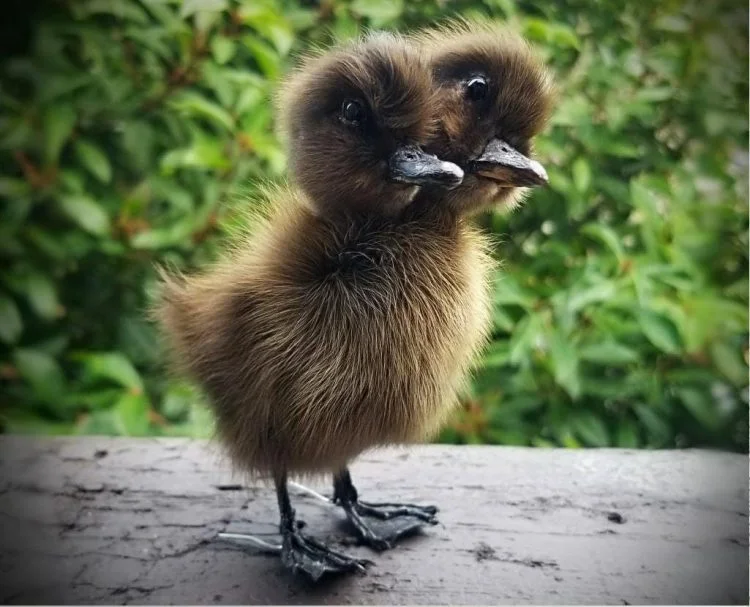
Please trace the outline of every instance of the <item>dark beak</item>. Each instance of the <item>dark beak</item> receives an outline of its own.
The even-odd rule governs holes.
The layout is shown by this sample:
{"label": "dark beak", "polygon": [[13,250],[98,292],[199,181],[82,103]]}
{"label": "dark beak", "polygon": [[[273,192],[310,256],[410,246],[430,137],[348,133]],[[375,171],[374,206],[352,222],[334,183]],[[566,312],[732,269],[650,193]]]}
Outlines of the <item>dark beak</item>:
{"label": "dark beak", "polygon": [[463,170],[455,164],[441,160],[435,156],[426,153],[415,145],[400,146],[390,158],[389,165],[389,177],[394,181],[418,185],[435,185],[453,189],[462,182],[464,175]]}
{"label": "dark beak", "polygon": [[480,156],[471,163],[471,171],[482,176],[492,179],[502,185],[512,187],[535,186],[544,185],[549,181],[546,171],[540,163],[525,156],[502,140],[496,138],[491,140]]}

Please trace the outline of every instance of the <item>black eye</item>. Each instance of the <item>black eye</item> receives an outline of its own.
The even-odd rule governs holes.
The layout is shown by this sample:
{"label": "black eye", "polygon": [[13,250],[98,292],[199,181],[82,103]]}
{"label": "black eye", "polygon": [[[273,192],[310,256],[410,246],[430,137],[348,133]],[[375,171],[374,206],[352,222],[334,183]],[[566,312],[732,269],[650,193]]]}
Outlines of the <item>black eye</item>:
{"label": "black eye", "polygon": [[488,85],[486,79],[483,77],[472,77],[467,84],[467,93],[470,99],[474,101],[479,101],[485,98],[488,92]]}
{"label": "black eye", "polygon": [[340,117],[343,122],[352,125],[359,125],[365,119],[365,111],[362,103],[356,100],[345,100],[341,106]]}

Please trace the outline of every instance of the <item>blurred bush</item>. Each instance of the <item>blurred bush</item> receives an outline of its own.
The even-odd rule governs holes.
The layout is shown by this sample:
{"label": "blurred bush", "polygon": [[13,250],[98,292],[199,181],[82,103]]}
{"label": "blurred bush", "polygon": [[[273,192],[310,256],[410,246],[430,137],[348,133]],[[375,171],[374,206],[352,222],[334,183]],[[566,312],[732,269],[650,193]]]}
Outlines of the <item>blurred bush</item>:
{"label": "blurred bush", "polygon": [[191,269],[211,259],[238,215],[232,211],[261,180],[282,178],[286,159],[274,135],[272,93],[297,51],[353,36],[368,27],[409,30],[447,16],[487,14],[512,23],[541,48],[558,77],[562,92],[551,127],[538,143],[538,154],[550,171],[551,188],[536,193],[519,213],[482,217],[486,227],[501,236],[497,255],[504,260],[495,291],[495,334],[465,406],[441,440],[536,445],[650,447],[712,446],[746,451],[748,404],[747,9],[732,1],[632,3],[615,7],[603,0],[473,0],[469,1],[303,0],[69,0],[52,2],[26,24],[33,36],[2,61],[0,137],[0,369],[2,420],[4,431],[206,435],[212,422],[194,388],[167,378],[153,327],[144,319],[156,261]]}

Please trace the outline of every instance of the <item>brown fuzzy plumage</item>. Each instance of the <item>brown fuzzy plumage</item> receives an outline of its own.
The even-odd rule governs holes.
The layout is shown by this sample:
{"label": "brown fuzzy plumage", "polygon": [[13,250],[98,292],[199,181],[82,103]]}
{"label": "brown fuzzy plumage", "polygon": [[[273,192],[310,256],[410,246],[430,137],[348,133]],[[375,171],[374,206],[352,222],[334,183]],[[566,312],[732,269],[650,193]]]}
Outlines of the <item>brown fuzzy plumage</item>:
{"label": "brown fuzzy plumage", "polygon": [[[205,388],[216,414],[219,433],[236,465],[251,473],[288,472],[315,473],[338,470],[362,451],[376,446],[420,440],[436,431],[455,402],[472,360],[483,341],[489,321],[487,271],[490,262],[482,236],[444,206],[409,205],[417,189],[385,180],[384,151],[403,141],[423,142],[433,127],[429,71],[415,52],[396,36],[379,36],[307,61],[287,85],[286,131],[290,141],[293,171],[302,192],[286,189],[273,192],[271,213],[255,227],[252,235],[206,273],[189,278],[163,276],[163,293],[155,310],[179,365]],[[369,146],[330,119],[348,94],[364,99],[373,112],[374,135]]]}
{"label": "brown fuzzy plumage", "polygon": [[[433,29],[425,30],[414,35],[414,42],[430,60],[436,93],[436,114],[439,118],[438,130],[428,147],[429,151],[464,168],[481,153],[490,139],[497,136],[527,156],[532,150],[532,139],[544,128],[553,106],[555,91],[550,73],[527,42],[507,27],[493,22],[456,20]],[[460,213],[473,213],[501,203],[509,207],[515,206],[524,194],[523,188],[501,187],[493,181],[477,176],[468,170],[462,184],[454,190],[422,193],[433,198],[442,198],[445,204]],[[486,76],[489,87],[487,98],[478,104],[467,99],[465,87],[467,80],[476,75]]]}
{"label": "brown fuzzy plumage", "polygon": [[338,470],[366,448],[420,440],[437,430],[452,406],[479,341],[476,336],[487,323],[487,291],[482,279],[487,261],[480,236],[472,229],[435,215],[402,221],[374,217],[355,225],[329,222],[313,215],[291,192],[247,244],[203,276],[181,281],[166,278],[161,317],[186,370],[203,383],[217,414],[218,430],[236,463],[249,471],[262,472],[278,469],[308,473]]}

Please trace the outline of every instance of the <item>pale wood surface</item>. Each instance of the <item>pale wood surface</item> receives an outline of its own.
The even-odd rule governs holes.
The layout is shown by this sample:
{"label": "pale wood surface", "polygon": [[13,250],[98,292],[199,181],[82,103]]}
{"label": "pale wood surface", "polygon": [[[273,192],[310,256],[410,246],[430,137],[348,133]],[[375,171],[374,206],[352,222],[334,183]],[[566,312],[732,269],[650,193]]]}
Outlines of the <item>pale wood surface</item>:
{"label": "pale wood surface", "polygon": [[[430,446],[370,453],[352,466],[362,498],[374,501],[402,500],[440,505],[440,524],[378,556],[363,548],[338,545],[340,549],[372,558],[376,562],[367,575],[338,579],[313,588],[283,572],[277,559],[215,539],[218,531],[274,533],[277,516],[273,491],[264,485],[244,486],[206,443],[179,439],[44,438],[0,437],[0,603],[296,604],[748,604],[748,456],[696,451],[644,452],[613,450],[566,451],[492,447]],[[293,492],[294,503],[312,535],[331,542],[346,537],[342,513]],[[311,484],[327,494],[325,481]]]}

